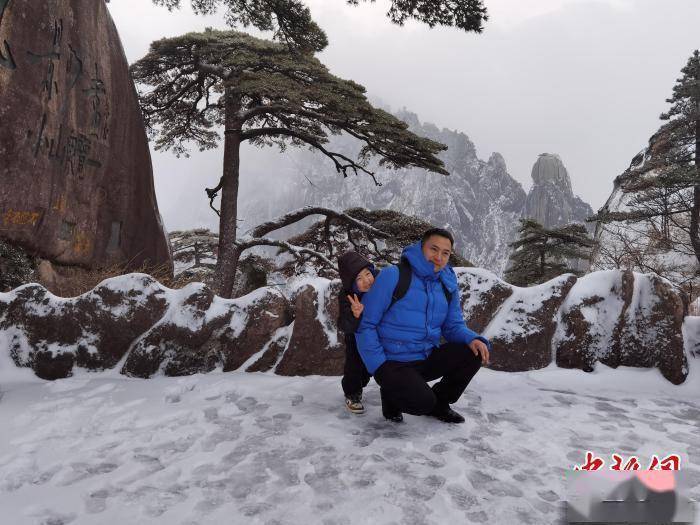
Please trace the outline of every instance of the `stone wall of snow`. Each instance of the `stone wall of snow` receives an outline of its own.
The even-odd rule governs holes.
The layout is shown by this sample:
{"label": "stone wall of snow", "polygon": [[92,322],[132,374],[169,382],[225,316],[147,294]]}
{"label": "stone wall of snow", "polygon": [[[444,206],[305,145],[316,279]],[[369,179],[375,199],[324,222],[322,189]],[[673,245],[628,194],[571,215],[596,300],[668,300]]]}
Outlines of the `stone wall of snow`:
{"label": "stone wall of snow", "polygon": [[[58,298],[37,284],[29,284],[0,295],[0,348],[9,352],[16,366],[32,368],[39,377],[53,379],[71,376],[75,367],[94,370],[118,367],[122,374],[146,378],[158,374],[176,376],[221,369],[272,372],[282,375],[341,375],[344,359],[344,341],[337,328],[339,282],[316,277],[295,278],[282,287],[262,287],[243,297],[229,300],[218,297],[204,284],[195,283],[178,290],[167,289],[145,274],[131,274],[104,281],[93,290],[76,298]],[[599,362],[611,367],[624,366],[656,368],[674,385],[684,382],[688,374],[688,357],[700,353],[700,324],[695,317],[685,317],[683,300],[669,282],[652,275],[613,270],[592,273],[580,278],[568,274],[531,288],[514,287],[498,279],[493,273],[477,268],[457,268],[466,323],[493,341],[491,369],[522,372],[552,365],[592,371]]]}

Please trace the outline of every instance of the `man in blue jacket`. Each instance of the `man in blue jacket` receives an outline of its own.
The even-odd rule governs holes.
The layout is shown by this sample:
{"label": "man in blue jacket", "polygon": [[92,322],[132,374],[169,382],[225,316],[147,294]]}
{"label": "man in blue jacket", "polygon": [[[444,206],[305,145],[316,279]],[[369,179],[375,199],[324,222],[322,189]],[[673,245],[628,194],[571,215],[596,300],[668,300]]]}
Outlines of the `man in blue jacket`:
{"label": "man in blue jacket", "polygon": [[[359,352],[370,374],[374,376],[381,389],[383,417],[394,421],[402,421],[402,412],[416,415],[429,415],[446,422],[457,423],[464,422],[464,418],[448,406],[458,400],[482,364],[489,364],[490,342],[467,327],[463,318],[456,275],[448,263],[454,244],[453,236],[446,230],[436,228],[426,231],[421,241],[404,249],[402,257],[411,266],[411,280],[404,296],[394,302],[400,271],[398,265],[381,270],[372,288],[363,296],[364,313],[356,335]],[[432,388],[426,382],[441,378]],[[441,337],[448,342],[440,345]]]}

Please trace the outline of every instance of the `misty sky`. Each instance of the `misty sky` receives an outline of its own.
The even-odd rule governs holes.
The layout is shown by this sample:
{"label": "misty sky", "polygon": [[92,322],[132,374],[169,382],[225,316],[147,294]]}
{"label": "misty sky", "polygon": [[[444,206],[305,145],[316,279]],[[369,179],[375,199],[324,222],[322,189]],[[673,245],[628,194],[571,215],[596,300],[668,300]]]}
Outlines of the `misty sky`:
{"label": "misty sky", "polygon": [[[493,150],[503,154],[510,174],[529,190],[531,168],[541,152],[559,153],[569,172],[574,192],[597,210],[610,194],[614,177],[621,173],[660,125],[659,114],[668,108],[666,99],[692,51],[700,46],[700,1],[689,0],[484,0],[491,17],[481,35],[411,23],[402,28],[391,24],[384,15],[388,1],[350,7],[342,0],[307,0],[315,20],[328,34],[330,45],[319,57],[337,76],[355,80],[367,87],[368,95],[396,109],[406,106],[424,121],[465,132],[475,144],[480,158],[487,160]],[[202,187],[215,185],[220,176],[222,149],[202,154],[194,151],[190,159],[176,159],[168,153],[154,153],[154,172],[160,209],[169,230],[208,225],[216,230],[217,218],[208,208]],[[130,63],[144,56],[152,40],[210,27],[225,28],[222,16],[198,17],[187,8],[171,13],[144,0],[112,0],[109,5]],[[242,185],[254,183],[246,178],[246,163],[264,167],[266,155],[252,151],[242,160]]]}

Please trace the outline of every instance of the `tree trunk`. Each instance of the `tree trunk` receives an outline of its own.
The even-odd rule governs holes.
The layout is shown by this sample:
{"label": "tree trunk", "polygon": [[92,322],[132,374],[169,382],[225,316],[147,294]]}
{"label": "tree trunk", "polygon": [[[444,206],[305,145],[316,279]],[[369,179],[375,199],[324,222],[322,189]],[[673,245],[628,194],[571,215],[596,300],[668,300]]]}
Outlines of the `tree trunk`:
{"label": "tree trunk", "polygon": [[[700,210],[700,184],[696,183],[693,189],[693,206],[691,211],[690,224],[690,239],[698,262],[700,265],[700,239],[699,232]],[[695,168],[697,181],[700,181],[700,98],[697,103],[697,111],[695,131],[695,137],[696,141],[695,148]]]}
{"label": "tree trunk", "polygon": [[235,281],[235,276],[240,253],[235,245],[237,234],[237,202],[239,186],[240,149],[241,139],[241,124],[237,117],[240,106],[240,98],[228,87],[225,94],[226,99],[225,103],[226,113],[225,119],[224,158],[221,194],[219,237],[219,249],[214,280],[215,292],[221,297],[230,299]]}

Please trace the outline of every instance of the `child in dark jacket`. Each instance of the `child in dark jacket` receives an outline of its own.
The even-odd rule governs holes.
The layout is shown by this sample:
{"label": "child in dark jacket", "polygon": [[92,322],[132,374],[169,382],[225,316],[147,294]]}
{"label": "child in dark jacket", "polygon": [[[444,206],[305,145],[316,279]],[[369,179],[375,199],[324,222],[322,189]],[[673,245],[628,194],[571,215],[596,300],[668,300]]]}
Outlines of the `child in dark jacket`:
{"label": "child in dark jacket", "polygon": [[340,330],[344,332],[346,355],[343,378],[341,383],[345,396],[346,407],[353,413],[360,414],[364,412],[364,407],[362,403],[362,390],[369,383],[370,376],[359,354],[355,338],[355,333],[360,323],[363,307],[361,300],[362,295],[370,289],[378,272],[370,262],[358,253],[354,251],[350,251],[339,257],[338,263],[340,276],[343,288],[339,296],[339,314],[338,325]]}

